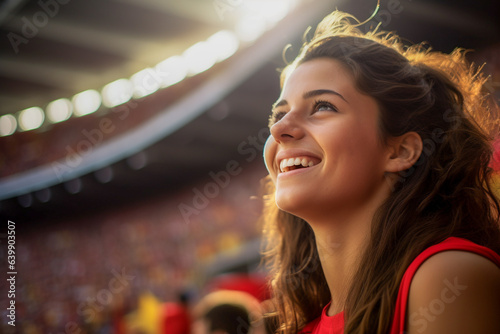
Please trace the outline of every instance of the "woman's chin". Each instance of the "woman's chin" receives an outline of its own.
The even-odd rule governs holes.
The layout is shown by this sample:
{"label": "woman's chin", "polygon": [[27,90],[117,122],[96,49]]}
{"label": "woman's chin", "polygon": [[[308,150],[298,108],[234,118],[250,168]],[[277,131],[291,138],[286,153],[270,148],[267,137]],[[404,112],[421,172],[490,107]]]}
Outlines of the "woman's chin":
{"label": "woman's chin", "polygon": [[301,201],[296,198],[289,198],[288,196],[282,197],[277,196],[276,199],[276,204],[280,210],[284,211],[291,214],[301,218],[305,219],[304,217],[306,214],[305,209],[310,206]]}

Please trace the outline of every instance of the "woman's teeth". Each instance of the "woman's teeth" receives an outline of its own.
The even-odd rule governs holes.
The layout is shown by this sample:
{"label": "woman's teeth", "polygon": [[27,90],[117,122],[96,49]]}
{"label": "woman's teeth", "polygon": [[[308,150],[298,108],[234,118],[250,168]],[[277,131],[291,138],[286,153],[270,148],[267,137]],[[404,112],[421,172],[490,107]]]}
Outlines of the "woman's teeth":
{"label": "woman's teeth", "polygon": [[304,168],[311,167],[315,165],[314,161],[313,161],[306,157],[297,157],[295,158],[283,159],[280,163],[280,170],[281,172],[285,172],[298,168]]}

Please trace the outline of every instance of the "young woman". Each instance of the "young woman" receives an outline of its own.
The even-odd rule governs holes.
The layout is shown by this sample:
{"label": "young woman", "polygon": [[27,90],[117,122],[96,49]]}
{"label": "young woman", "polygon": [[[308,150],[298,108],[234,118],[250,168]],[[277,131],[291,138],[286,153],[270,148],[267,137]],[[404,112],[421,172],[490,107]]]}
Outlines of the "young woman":
{"label": "young woman", "polygon": [[499,202],[492,191],[490,181],[491,131],[498,129],[497,111],[482,92],[486,79],[466,63],[463,50],[457,50],[448,55],[417,46],[405,47],[394,34],[374,31],[363,33],[351,23],[356,20],[348,14],[333,12],[320,23],[311,41],[304,44],[298,57],[283,70],[281,80],[282,92],[272,111],[270,122],[271,135],[266,144],[264,158],[269,172],[265,214],[266,260],[271,269],[274,311],[271,315],[276,321],[279,333],[441,333],[500,333],[500,252]]}

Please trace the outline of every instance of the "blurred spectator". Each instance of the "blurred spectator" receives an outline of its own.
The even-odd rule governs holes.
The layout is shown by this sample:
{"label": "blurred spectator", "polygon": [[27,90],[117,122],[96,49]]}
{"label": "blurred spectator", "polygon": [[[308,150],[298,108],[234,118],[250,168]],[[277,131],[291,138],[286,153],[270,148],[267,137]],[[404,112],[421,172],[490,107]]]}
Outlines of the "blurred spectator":
{"label": "blurred spectator", "polygon": [[176,303],[172,302],[165,303],[161,311],[161,328],[160,332],[166,334],[190,334],[190,318],[188,308],[188,297],[186,293],[182,293],[179,297],[179,302]]}
{"label": "blurred spectator", "polygon": [[262,275],[254,274],[232,273],[218,276],[209,283],[208,288],[210,291],[223,290],[232,290],[245,292],[251,295],[261,302],[270,298],[267,282],[266,278]]}
{"label": "blurred spectator", "polygon": [[221,290],[209,294],[202,299],[194,309],[194,315],[195,321],[193,325],[193,334],[264,334],[266,333],[262,316],[262,312],[259,301],[254,297],[247,293],[239,291]]}

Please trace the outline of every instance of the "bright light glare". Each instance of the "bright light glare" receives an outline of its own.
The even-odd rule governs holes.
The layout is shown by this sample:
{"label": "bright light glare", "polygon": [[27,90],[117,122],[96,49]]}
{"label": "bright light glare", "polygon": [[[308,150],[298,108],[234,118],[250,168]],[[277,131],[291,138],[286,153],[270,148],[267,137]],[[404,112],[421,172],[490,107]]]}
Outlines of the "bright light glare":
{"label": "bright light glare", "polygon": [[140,71],[133,75],[130,79],[133,85],[133,97],[138,98],[144,97],[153,93],[157,91],[160,87],[161,80],[155,70],[151,68],[147,68]]}
{"label": "bright light glare", "polygon": [[19,124],[22,130],[26,131],[35,129],[39,128],[42,124],[44,120],[45,116],[43,110],[38,107],[31,107],[20,112],[19,117]]}
{"label": "bright light glare", "polygon": [[271,25],[273,25],[282,19],[287,15],[291,8],[294,4],[292,0],[248,0],[245,4],[245,8],[247,13],[251,13],[252,17],[254,15],[262,17],[265,21]]}
{"label": "bright light glare", "polygon": [[103,103],[106,107],[111,108],[123,104],[127,102],[132,98],[134,89],[133,85],[131,81],[127,79],[119,79],[106,85],[102,90],[102,95]]}
{"label": "bright light glare", "polygon": [[235,28],[237,34],[240,40],[247,42],[251,42],[254,41],[264,33],[266,29],[266,22],[262,16],[245,16],[239,21]]}
{"label": "bright light glare", "polygon": [[210,49],[216,51],[216,63],[226,59],[234,54],[237,50],[239,46],[239,42],[237,36],[232,32],[227,30],[223,30],[216,33],[209,38],[206,42],[210,45]]}
{"label": "bright light glare", "polygon": [[161,86],[164,88],[172,85],[179,82],[185,78],[187,74],[187,65],[183,57],[179,56],[173,56],[156,65],[155,69],[158,76],[161,80]]}
{"label": "bright light glare", "polygon": [[269,29],[286,16],[289,12],[296,4],[297,0],[245,0],[243,15],[239,21],[235,28],[239,39],[245,42],[250,42],[254,41],[264,33],[268,29]]}
{"label": "bright light glare", "polygon": [[48,104],[46,110],[48,118],[52,123],[56,123],[67,120],[71,116],[73,109],[73,105],[68,99],[62,98],[52,102]]}
{"label": "bright light glare", "polygon": [[213,49],[210,44],[205,41],[203,41],[195,44],[186,50],[183,54],[187,64],[188,70],[188,75],[192,76],[198,74],[207,70],[212,67],[215,63],[217,58],[216,54],[216,50]]}
{"label": "bright light glare", "polygon": [[74,112],[76,116],[82,116],[90,114],[98,110],[101,104],[101,97],[99,93],[95,90],[91,89],[80,93],[75,95],[72,100],[74,108]]}
{"label": "bright light glare", "polygon": [[17,126],[17,122],[15,117],[11,114],[7,114],[0,117],[0,136],[7,136],[13,134],[16,130]]}

